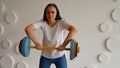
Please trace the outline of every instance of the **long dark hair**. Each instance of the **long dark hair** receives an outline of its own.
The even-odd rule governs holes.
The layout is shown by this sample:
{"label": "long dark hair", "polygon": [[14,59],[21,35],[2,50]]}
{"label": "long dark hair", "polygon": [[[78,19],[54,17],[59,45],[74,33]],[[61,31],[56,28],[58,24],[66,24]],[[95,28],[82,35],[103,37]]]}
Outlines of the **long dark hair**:
{"label": "long dark hair", "polygon": [[52,6],[56,8],[57,14],[55,20],[61,20],[62,19],[60,15],[59,9],[57,8],[56,4],[52,3],[51,3],[47,5],[44,11],[43,20],[46,21],[47,21],[46,13],[46,9],[50,6]]}

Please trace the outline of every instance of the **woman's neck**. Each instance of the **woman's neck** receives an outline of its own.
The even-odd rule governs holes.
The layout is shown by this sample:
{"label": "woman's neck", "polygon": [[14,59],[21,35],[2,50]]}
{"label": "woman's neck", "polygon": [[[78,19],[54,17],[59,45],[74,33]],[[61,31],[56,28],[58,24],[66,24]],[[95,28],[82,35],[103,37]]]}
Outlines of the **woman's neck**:
{"label": "woman's neck", "polygon": [[56,20],[52,21],[49,21],[47,22],[50,27],[52,27],[56,24]]}

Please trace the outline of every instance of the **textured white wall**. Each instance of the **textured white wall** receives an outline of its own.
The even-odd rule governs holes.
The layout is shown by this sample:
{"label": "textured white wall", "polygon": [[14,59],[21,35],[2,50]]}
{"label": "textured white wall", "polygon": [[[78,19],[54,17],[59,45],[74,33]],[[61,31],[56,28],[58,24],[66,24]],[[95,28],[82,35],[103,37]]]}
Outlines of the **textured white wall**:
{"label": "textured white wall", "polygon": [[[78,57],[73,60],[74,61],[69,60],[69,52],[66,52],[67,59],[68,63],[68,68],[116,68],[120,68],[120,64],[119,66],[120,60],[120,30],[119,32],[120,26],[120,0],[0,0],[0,68],[38,68],[39,59],[41,52],[37,50],[32,49],[29,57],[26,58],[21,56],[18,51],[18,44],[21,38],[22,39],[25,35],[24,28],[35,21],[41,19],[43,15],[43,11],[45,7],[48,3],[56,3],[61,13],[61,16],[67,20],[77,28],[78,32],[75,38],[79,44],[80,48],[81,46],[81,51],[78,55]],[[42,34],[41,31],[36,31],[35,33],[39,38],[40,42],[42,38]],[[50,68],[55,68],[53,64]]]}

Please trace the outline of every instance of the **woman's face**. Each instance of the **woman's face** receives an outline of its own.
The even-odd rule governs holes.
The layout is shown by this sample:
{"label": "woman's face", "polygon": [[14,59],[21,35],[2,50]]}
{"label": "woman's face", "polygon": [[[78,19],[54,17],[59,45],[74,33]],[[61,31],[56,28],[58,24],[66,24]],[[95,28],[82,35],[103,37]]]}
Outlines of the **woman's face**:
{"label": "woman's face", "polygon": [[56,20],[55,19],[57,14],[56,8],[53,6],[49,6],[46,10],[46,15],[48,22],[52,22]]}

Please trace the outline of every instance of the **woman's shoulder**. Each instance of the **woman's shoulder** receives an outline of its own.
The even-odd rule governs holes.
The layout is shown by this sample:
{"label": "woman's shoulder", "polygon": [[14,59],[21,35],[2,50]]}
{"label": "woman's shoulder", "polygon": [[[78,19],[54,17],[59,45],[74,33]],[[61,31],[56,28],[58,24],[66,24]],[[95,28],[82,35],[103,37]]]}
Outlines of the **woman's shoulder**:
{"label": "woman's shoulder", "polygon": [[47,21],[42,20],[38,20],[33,23],[36,23],[43,24]]}
{"label": "woman's shoulder", "polygon": [[38,20],[36,21],[31,25],[34,25],[36,28],[37,29],[41,27],[44,27],[45,23],[46,22],[42,20]]}
{"label": "woman's shoulder", "polygon": [[65,22],[65,19],[60,19],[62,20],[58,20],[58,22]]}
{"label": "woman's shoulder", "polygon": [[66,19],[62,19],[57,21],[60,23],[68,23],[70,22],[66,21]]}

